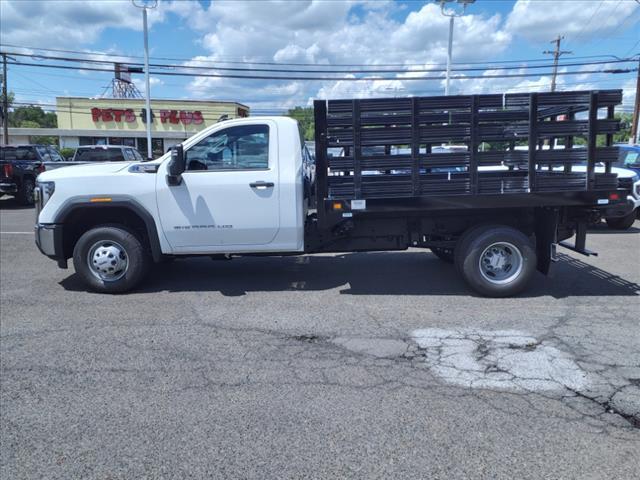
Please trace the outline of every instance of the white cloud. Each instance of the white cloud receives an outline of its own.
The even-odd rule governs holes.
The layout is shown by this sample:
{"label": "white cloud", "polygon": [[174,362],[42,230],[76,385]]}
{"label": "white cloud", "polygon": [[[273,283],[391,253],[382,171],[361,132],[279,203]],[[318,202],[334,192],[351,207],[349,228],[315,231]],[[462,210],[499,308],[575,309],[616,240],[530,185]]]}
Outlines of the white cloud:
{"label": "white cloud", "polygon": [[636,85],[636,79],[629,79],[622,85],[623,95],[623,99],[622,104],[623,108],[627,109],[631,109],[635,103],[635,99],[637,94]]}
{"label": "white cloud", "polygon": [[[96,41],[106,28],[126,28],[136,30],[142,30],[142,22],[140,10],[127,0],[101,1],[85,1],[81,2],[65,0],[47,1],[19,0],[2,0],[0,4],[0,39],[2,43],[40,47],[76,47]],[[149,25],[164,20],[165,11],[162,2],[159,7],[149,11]]]}
{"label": "white cloud", "polygon": [[[357,64],[384,69],[387,64],[402,65],[411,72],[371,73],[367,77],[387,77],[361,81],[335,80],[310,81],[290,80],[247,80],[232,78],[194,77],[187,85],[188,97],[240,101],[257,108],[282,107],[308,104],[312,98],[337,98],[442,94],[444,89],[443,66],[446,60],[449,19],[442,15],[436,1],[417,7],[390,1],[351,0],[347,1],[219,1],[209,4],[193,1],[160,1],[158,8],[150,11],[150,23],[156,24],[176,19],[181,35],[195,36],[194,41],[208,53],[183,63],[189,66],[235,61],[248,62],[227,67],[267,68],[262,62],[285,64],[310,64],[303,67],[281,65],[269,68],[321,70],[323,65],[333,65],[344,73],[318,73],[317,76],[336,77],[362,74],[354,71],[363,67],[338,66],[342,64]],[[623,0],[587,1],[567,1],[541,2],[518,0],[505,19],[500,15],[483,15],[472,5],[464,16],[456,18],[453,49],[454,63],[491,61],[512,49],[517,39],[546,43],[558,33],[565,33],[568,43],[586,40],[631,26],[640,11],[636,2]],[[68,47],[79,50],[104,37],[105,30],[112,28],[141,29],[141,13],[128,1],[55,1],[43,2],[0,0],[0,39],[4,43],[51,47]],[[523,64],[521,70],[490,70],[478,77],[451,81],[452,93],[477,93],[550,89],[551,78],[547,73],[533,77],[496,78],[492,75],[528,73]],[[585,73],[577,76],[558,76],[558,88],[613,88],[623,83],[613,75]],[[162,93],[163,82],[153,76],[152,83],[154,94]],[[625,102],[630,98],[633,85],[625,83]],[[109,53],[128,50],[127,46],[115,46]],[[143,90],[142,77],[134,81]],[[265,72],[253,72],[257,75],[278,75]]]}
{"label": "white cloud", "polygon": [[[132,80],[134,84],[143,95],[145,94],[146,90],[146,86],[144,76],[134,77]],[[150,76],[149,80],[150,86],[150,90],[153,95],[153,88],[155,87],[164,85],[164,82],[160,79],[158,77]]]}
{"label": "white cloud", "polygon": [[[422,69],[433,69],[433,63],[445,63],[449,20],[441,14],[439,5],[429,3],[407,15],[400,13],[402,6],[393,2],[336,2],[314,1],[297,2],[294,9],[289,1],[233,2],[218,1],[205,8],[201,5],[175,6],[174,14],[194,16],[194,8],[199,9],[193,26],[203,32],[201,43],[210,52],[206,61],[244,61],[256,67],[258,62],[301,63],[321,65],[359,64],[371,66],[392,64],[423,65]],[[217,98],[242,95],[237,100],[245,101],[243,91],[254,97],[261,92],[268,95],[272,104],[307,103],[310,97],[345,96],[365,97],[369,95],[388,96],[438,91],[441,87],[434,81],[406,81],[402,78],[364,81],[334,81],[292,82],[294,90],[278,89],[282,82],[208,78],[196,78],[188,85],[193,95]],[[457,19],[454,40],[454,57],[457,61],[489,59],[505,51],[511,40],[511,34],[501,29],[501,16],[467,15]],[[422,72],[398,75],[392,72],[376,76],[399,77],[434,75]],[[329,73],[324,76],[344,77],[344,73]],[[347,72],[357,68],[335,68]]]}
{"label": "white cloud", "polygon": [[588,40],[597,35],[604,35],[610,33],[628,20],[629,16],[635,13],[640,6],[634,1],[615,0],[593,1],[557,0],[553,2],[524,0],[518,0],[507,18],[506,29],[511,34],[521,36],[531,41],[538,42],[548,42],[558,35],[564,35],[568,44]]}

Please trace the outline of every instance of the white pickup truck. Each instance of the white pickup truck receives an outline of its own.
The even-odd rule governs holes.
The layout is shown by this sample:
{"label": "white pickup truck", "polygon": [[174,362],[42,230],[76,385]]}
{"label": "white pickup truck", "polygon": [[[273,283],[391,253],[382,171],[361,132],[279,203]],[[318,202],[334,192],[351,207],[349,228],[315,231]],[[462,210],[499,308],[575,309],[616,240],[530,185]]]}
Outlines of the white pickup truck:
{"label": "white pickup truck", "polygon": [[[585,247],[586,226],[596,218],[627,213],[626,192],[617,188],[616,174],[594,172],[595,159],[606,163],[618,157],[615,150],[594,148],[594,162],[581,172],[549,170],[546,153],[526,152],[477,152],[483,129],[469,137],[468,129],[441,128],[450,116],[438,113],[451,102],[465,114],[453,119],[467,125],[471,117],[481,128],[485,108],[509,112],[493,96],[476,96],[315,102],[316,158],[309,156],[296,121],[283,117],[255,117],[219,122],[190,138],[159,159],[148,162],[125,162],[73,166],[39,174],[36,190],[36,242],[41,252],[65,268],[72,257],[76,272],[93,290],[112,293],[128,291],[140,283],[152,262],[184,256],[290,255],[310,253],[428,248],[441,259],[454,263],[471,288],[486,296],[509,296],[526,287],[536,269],[546,274],[555,256],[555,246],[576,233],[575,245],[562,244],[582,254],[591,254]],[[430,149],[448,138],[471,145],[468,152],[436,153]],[[583,161],[585,152],[564,152],[550,162],[554,165]],[[545,104],[568,104],[563,94],[540,94]],[[513,110],[526,119],[530,105],[519,100]],[[412,144],[410,153],[390,153],[392,145],[403,145]],[[620,101],[618,93],[599,97],[604,105]],[[481,171],[479,165],[506,165],[505,171]],[[510,133],[494,133],[495,115],[489,115],[492,138]],[[333,158],[328,152],[337,147],[344,148],[345,155]],[[372,156],[361,153],[363,145],[375,146]],[[554,135],[542,114],[538,123]],[[414,114],[407,114],[407,102],[414,102]],[[463,165],[455,171],[442,172],[453,165]],[[405,127],[413,121],[418,128]]]}

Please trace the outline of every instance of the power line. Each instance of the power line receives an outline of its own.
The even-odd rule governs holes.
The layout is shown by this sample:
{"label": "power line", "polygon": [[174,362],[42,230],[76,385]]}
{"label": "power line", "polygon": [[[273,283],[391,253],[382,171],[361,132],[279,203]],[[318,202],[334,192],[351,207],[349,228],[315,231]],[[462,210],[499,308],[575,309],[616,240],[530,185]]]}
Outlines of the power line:
{"label": "power line", "polygon": [[[426,73],[445,72],[447,68],[437,69],[404,69],[400,70],[380,69],[342,70],[311,70],[263,68],[217,67],[213,68],[195,65],[180,65],[151,63],[150,67],[158,68],[198,70],[216,70],[238,72],[261,72],[292,73],[346,73],[350,74],[361,73]],[[597,65],[615,63],[628,63],[636,60],[632,59],[604,60],[588,62],[577,62],[558,64],[558,57],[554,57],[554,64],[507,66],[498,68],[502,70],[539,69],[552,67],[556,70],[558,66],[567,67]],[[114,60],[100,60],[85,58],[73,58],[73,57],[34,55],[11,52],[5,52],[10,55],[67,62],[114,65]],[[454,68],[450,70],[459,72],[468,71],[483,71],[495,68],[487,67],[464,67],[460,68]],[[137,63],[129,63],[128,66],[142,66]],[[563,51],[558,54],[568,53]],[[546,51],[543,53],[555,53]],[[559,45],[558,40],[554,41]]]}
{"label": "power line", "polygon": [[[91,113],[85,110],[79,110],[80,106],[75,105],[51,103],[47,103],[39,101],[32,102],[26,101],[13,102],[14,105],[37,106],[44,107],[54,107],[59,108],[61,112],[68,113],[73,113],[91,115]],[[292,107],[289,105],[275,105],[272,107],[251,107],[251,112],[258,112],[281,111],[287,110]],[[528,86],[521,86],[517,87],[512,87],[505,90],[508,93],[514,93],[527,92],[532,89]],[[204,114],[208,114],[218,115],[220,110],[205,108],[197,109]],[[292,102],[298,105],[307,103],[308,98],[299,98]],[[588,82],[589,84],[610,83],[614,81],[610,80],[601,80]],[[578,85],[586,83],[584,82],[575,82],[571,83],[561,84],[561,87],[567,87],[571,85]],[[415,94],[421,96],[430,91],[421,90]],[[358,93],[371,93],[378,94],[382,92],[368,92],[362,91]],[[167,99],[157,98],[153,100],[175,100],[173,99]],[[98,99],[101,100],[112,100],[110,99]],[[342,94],[351,92],[341,92]],[[136,106],[132,109],[140,108]]]}
{"label": "power line", "polygon": [[[210,60],[197,60],[191,57],[150,57],[151,59],[159,60],[185,61],[206,64],[230,64],[253,65],[298,66],[329,67],[336,67],[340,66],[349,67],[399,67],[422,66],[430,65],[437,66],[445,66],[444,63],[431,62],[411,63],[364,64],[335,63],[329,64],[324,64],[300,62],[265,62],[244,60],[240,61]],[[106,63],[119,63],[119,61],[113,59],[117,58],[124,59],[120,63],[135,63],[125,59],[136,58],[140,59],[144,57],[137,55],[121,55],[96,51],[87,50],[83,51],[75,50],[23,46],[14,44],[0,43],[1,47],[21,48],[30,50],[47,51],[53,52],[103,56],[108,57],[112,59]],[[548,62],[546,58],[534,59],[494,60],[478,62],[453,62],[452,65],[485,65],[519,63]],[[612,56],[605,54],[600,55],[590,55],[573,57],[577,59],[602,58]],[[39,57],[46,57],[38,54],[20,54],[24,56]],[[91,61],[90,58],[84,61]]]}
{"label": "power line", "polygon": [[[380,81],[391,80],[414,81],[439,81],[444,78],[440,76],[406,77],[337,77],[295,76],[251,75],[223,74],[201,73],[170,71],[154,71],[149,73],[153,75],[172,76],[218,78],[228,78],[252,80],[282,80],[319,81]],[[464,75],[452,76],[451,79],[479,79],[502,78],[518,78],[550,75],[554,72],[539,72],[537,73],[499,74],[491,75]],[[20,65],[44,68],[113,72],[109,69],[84,66],[54,65],[15,61],[6,63],[10,65]],[[557,75],[572,75],[602,73],[618,74],[623,73],[629,73],[637,70],[637,68],[621,69],[589,70],[563,72],[557,72]]]}
{"label": "power line", "polygon": [[591,33],[594,34],[594,38],[593,38],[588,42],[586,43],[591,43],[595,37],[595,33],[603,29],[603,27],[606,28],[606,26],[609,20],[615,13],[619,7],[622,3],[623,0],[618,0],[618,2],[613,9],[606,18],[606,20],[598,22],[601,24]]}
{"label": "power line", "polygon": [[[68,97],[69,95],[67,91],[57,90],[42,90],[15,88],[11,90],[16,93],[27,93],[33,96],[49,98],[53,96]],[[567,82],[562,83],[558,86],[562,88],[574,85],[597,84],[610,84],[619,83],[619,80],[615,79],[591,79],[587,81]],[[359,88],[354,84],[354,88],[340,89],[340,94],[354,94],[365,93],[380,94],[385,93],[380,91],[374,91],[364,88]],[[423,90],[422,89],[417,92],[409,92],[415,93],[421,96],[427,94],[441,93],[441,89]],[[529,85],[508,88],[509,91],[516,89],[526,91],[531,89]],[[173,97],[154,97],[154,100],[177,100]],[[251,100],[242,100],[246,103],[263,101],[261,99]],[[100,100],[111,99],[108,97],[95,97]],[[391,95],[399,93],[398,92],[386,92]],[[78,91],[74,91],[74,93],[85,93]],[[87,96],[92,93],[86,92]],[[30,102],[22,102],[27,104]],[[305,102],[307,97],[305,96]]]}
{"label": "power line", "polygon": [[595,16],[605,2],[605,0],[601,0],[600,4],[598,6],[589,19],[583,26],[579,33],[578,33],[573,41],[576,41],[580,38]]}

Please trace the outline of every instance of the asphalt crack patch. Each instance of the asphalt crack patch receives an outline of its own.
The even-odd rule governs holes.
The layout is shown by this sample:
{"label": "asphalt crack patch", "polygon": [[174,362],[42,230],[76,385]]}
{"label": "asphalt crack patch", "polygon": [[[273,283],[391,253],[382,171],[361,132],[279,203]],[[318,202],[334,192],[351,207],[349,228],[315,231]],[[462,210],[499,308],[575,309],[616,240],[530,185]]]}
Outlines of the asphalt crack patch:
{"label": "asphalt crack patch", "polygon": [[424,350],[423,356],[431,371],[446,382],[469,388],[480,388],[521,392],[534,391],[555,391],[564,389],[581,390],[587,384],[587,375],[569,355],[553,346],[539,341],[525,332],[515,331],[494,331],[423,329],[412,332],[411,338]]}

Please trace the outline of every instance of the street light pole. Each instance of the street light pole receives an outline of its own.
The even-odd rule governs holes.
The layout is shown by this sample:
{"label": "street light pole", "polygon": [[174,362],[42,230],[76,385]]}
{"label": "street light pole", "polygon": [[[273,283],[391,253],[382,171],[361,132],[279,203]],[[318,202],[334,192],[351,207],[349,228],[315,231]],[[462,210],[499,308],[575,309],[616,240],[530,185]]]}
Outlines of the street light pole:
{"label": "street light pole", "polygon": [[157,0],[153,1],[145,1],[140,4],[136,3],[136,0],[132,0],[132,3],[137,7],[143,9],[143,22],[144,44],[144,58],[145,80],[145,109],[146,125],[147,147],[147,159],[151,160],[153,156],[152,151],[151,124],[150,89],[149,66],[148,35],[147,8],[155,8],[157,5]]}
{"label": "street light pole", "polygon": [[[450,85],[450,75],[452,60],[452,49],[453,39],[454,21],[455,17],[464,15],[467,5],[476,1],[474,0],[440,0],[441,12],[443,15],[449,17],[449,28],[448,49],[446,73],[445,88],[445,95],[449,95]],[[450,10],[445,8],[446,4],[454,1],[462,5],[462,12],[457,12],[452,9]]]}
{"label": "street light pole", "polygon": [[150,90],[149,65],[148,38],[147,13],[147,9],[143,7],[143,19],[144,41],[144,51],[145,73],[145,104],[146,124],[147,146],[147,159],[152,160],[152,149],[151,126]]}
{"label": "street light pole", "polygon": [[452,55],[453,32],[454,28],[454,21],[455,17],[450,15],[449,28],[448,51],[446,72],[445,95],[449,95],[450,74]]}

